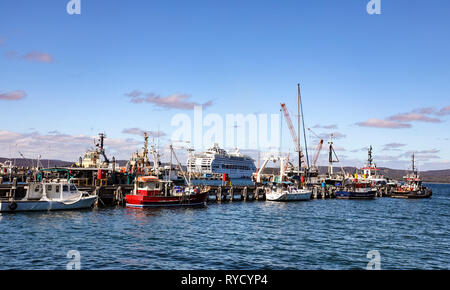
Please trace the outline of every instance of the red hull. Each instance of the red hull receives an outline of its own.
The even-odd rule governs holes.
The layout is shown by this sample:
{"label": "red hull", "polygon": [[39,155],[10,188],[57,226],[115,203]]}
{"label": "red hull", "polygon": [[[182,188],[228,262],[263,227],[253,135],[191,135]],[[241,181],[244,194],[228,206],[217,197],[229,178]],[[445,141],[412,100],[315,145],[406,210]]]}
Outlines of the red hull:
{"label": "red hull", "polygon": [[144,195],[126,195],[125,197],[127,206],[138,207],[164,206],[191,206],[204,205],[208,196],[205,192],[200,194],[181,196],[162,196],[154,195],[150,196]]}

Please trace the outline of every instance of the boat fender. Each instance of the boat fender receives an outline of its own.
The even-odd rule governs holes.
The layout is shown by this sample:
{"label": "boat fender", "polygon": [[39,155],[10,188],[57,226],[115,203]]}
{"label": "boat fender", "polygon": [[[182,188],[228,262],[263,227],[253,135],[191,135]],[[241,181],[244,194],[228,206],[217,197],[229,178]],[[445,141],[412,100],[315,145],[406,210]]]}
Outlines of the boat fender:
{"label": "boat fender", "polygon": [[9,208],[10,210],[14,210],[17,209],[17,203],[15,202],[13,202],[9,204]]}

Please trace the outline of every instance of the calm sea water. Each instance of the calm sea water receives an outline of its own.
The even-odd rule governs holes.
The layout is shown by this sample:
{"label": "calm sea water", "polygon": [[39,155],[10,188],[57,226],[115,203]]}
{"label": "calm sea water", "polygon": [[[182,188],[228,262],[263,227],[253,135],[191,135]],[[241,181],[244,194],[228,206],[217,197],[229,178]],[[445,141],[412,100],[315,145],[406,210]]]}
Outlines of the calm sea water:
{"label": "calm sea water", "polygon": [[295,203],[252,202],[212,203],[205,208],[189,209],[128,209],[123,207],[66,212],[4,214],[0,216],[0,269],[66,269],[66,265],[73,260],[66,257],[69,250],[79,251],[81,269],[335,269],[365,269],[370,259],[366,257],[368,251],[377,250],[381,257],[381,269],[450,269],[450,234],[449,230],[450,202],[450,185],[432,184],[433,198],[421,200],[409,200],[382,198],[370,201],[330,200],[317,200]]}

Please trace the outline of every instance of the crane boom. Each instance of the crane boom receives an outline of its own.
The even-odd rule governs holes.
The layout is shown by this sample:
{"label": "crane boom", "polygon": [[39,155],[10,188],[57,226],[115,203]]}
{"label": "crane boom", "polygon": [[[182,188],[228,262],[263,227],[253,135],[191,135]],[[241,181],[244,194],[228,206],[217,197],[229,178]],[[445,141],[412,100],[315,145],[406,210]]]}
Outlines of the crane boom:
{"label": "crane boom", "polygon": [[313,158],[312,165],[314,167],[315,167],[321,151],[322,149],[324,140],[319,136],[312,130],[309,128],[307,129],[313,134],[319,139],[320,139],[319,144],[317,145],[315,153]]}
{"label": "crane boom", "polygon": [[320,140],[318,145],[317,145],[315,154],[313,159],[312,166],[315,167],[319,156],[322,149],[323,144],[323,140]]}
{"label": "crane boom", "polygon": [[298,140],[298,138],[288,111],[286,106],[285,103],[281,103],[281,107],[283,111],[286,121],[292,137],[293,141],[295,145],[295,148],[297,152],[300,152],[300,148],[301,150]]}

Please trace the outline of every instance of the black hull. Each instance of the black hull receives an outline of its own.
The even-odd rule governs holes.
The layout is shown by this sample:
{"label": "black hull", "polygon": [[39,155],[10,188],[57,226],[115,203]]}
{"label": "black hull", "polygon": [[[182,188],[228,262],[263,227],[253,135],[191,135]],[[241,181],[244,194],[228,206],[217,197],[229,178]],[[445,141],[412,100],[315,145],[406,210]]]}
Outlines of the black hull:
{"label": "black hull", "polygon": [[413,199],[431,198],[432,194],[432,191],[430,190],[422,190],[418,191],[412,191],[402,192],[396,191],[392,192],[391,197],[394,198]]}

